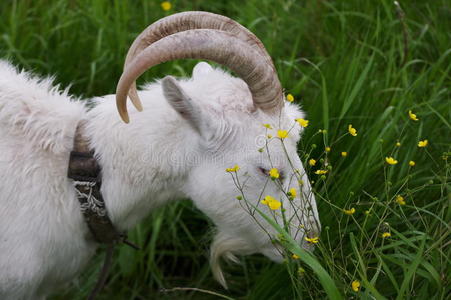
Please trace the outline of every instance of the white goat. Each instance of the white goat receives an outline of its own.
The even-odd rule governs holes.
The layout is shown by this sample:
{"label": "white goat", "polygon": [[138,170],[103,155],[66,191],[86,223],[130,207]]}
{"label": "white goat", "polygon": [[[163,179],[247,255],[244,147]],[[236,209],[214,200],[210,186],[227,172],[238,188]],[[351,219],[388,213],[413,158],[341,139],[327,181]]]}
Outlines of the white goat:
{"label": "white goat", "polygon": [[[275,182],[268,180],[268,170],[275,167],[281,172],[280,182],[285,190],[300,185],[291,179],[294,169],[299,169],[304,182],[303,189],[285,212],[289,219],[297,213],[293,206],[309,212],[293,218],[292,224],[302,231],[293,236],[306,248],[310,248],[303,238],[308,232],[319,234],[319,224],[315,201],[296,149],[301,129],[293,120],[304,116],[297,106],[283,101],[283,94],[271,61],[258,39],[231,19],[211,14],[190,12],[170,16],[150,26],[134,43],[127,58],[127,66],[119,84],[117,95],[110,95],[94,99],[96,106],[88,111],[84,103],[53,87],[51,79],[40,79],[17,69],[5,61],[0,62],[0,299],[43,299],[56,288],[76,277],[93,255],[97,246],[83,218],[72,182],[67,176],[68,162],[77,123],[86,121],[85,134],[102,168],[102,192],[110,218],[118,229],[125,230],[132,228],[155,208],[176,199],[189,198],[217,225],[217,234],[211,247],[211,262],[215,278],[226,285],[218,263],[221,256],[233,258],[233,254],[261,253],[278,263],[284,257],[254,218],[271,234],[275,231],[260,217],[251,217],[235,198],[239,193],[230,175],[224,170],[237,163],[241,168],[237,175],[245,182],[244,191],[246,198],[257,204],[265,185],[264,194],[281,199],[283,194]],[[191,78],[176,80],[170,76],[148,85],[137,95],[133,80],[153,64],[178,58],[201,58],[215,61],[231,68],[245,81],[203,62],[196,65]],[[269,160],[267,151],[259,152],[259,138],[266,139],[266,122],[276,129],[292,129],[284,142],[290,162],[279,139],[268,142]],[[122,117],[128,122],[125,101],[129,87],[134,104],[141,110],[139,98],[143,99],[143,112],[131,111],[132,123],[124,124],[117,116],[115,97]],[[269,213],[269,208],[259,204],[260,208]],[[276,214],[278,221],[282,223],[281,216]]]}

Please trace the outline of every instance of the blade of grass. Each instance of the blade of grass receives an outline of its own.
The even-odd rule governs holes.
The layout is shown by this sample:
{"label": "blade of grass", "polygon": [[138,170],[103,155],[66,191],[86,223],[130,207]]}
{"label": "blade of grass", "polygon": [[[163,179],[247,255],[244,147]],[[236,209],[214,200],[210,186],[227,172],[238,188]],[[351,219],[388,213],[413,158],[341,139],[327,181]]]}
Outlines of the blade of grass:
{"label": "blade of grass", "polygon": [[300,260],[307,264],[317,276],[322,285],[330,299],[334,299],[338,300],[343,299],[334,282],[330,276],[312,254],[301,248],[296,242],[286,231],[254,205],[250,203],[251,206],[275,229],[279,232],[287,242],[287,246],[288,250],[300,257]]}
{"label": "blade of grass", "polygon": [[409,286],[411,280],[415,274],[415,272],[421,262],[424,251],[424,249],[426,241],[426,236],[424,235],[420,245],[419,250],[413,261],[412,261],[408,270],[401,285],[400,290],[396,299],[397,300],[405,299],[404,298],[405,294]]}

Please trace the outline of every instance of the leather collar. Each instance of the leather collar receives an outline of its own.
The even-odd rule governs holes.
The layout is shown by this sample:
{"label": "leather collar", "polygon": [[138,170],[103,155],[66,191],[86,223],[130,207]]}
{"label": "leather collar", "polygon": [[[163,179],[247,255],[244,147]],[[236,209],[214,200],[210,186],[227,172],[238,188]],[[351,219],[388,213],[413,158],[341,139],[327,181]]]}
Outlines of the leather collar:
{"label": "leather collar", "polygon": [[75,132],[73,149],[70,153],[68,169],[68,178],[72,179],[77,193],[77,197],[80,204],[80,209],[93,237],[98,243],[106,245],[106,253],[103,265],[96,284],[88,296],[87,300],[93,300],[101,290],[105,284],[112,261],[115,246],[120,243],[126,244],[135,249],[140,248],[127,240],[126,233],[121,233],[116,229],[108,215],[107,209],[101,191],[101,167],[94,155],[94,150],[90,149],[88,140],[84,133],[86,129],[86,121],[80,121]]}
{"label": "leather collar", "polygon": [[86,121],[80,121],[75,132],[73,149],[70,154],[68,170],[68,177],[72,180],[77,193],[77,197],[80,203],[80,208],[83,215],[92,235],[97,242],[103,244],[116,244],[122,242],[129,244],[126,240],[126,234],[118,231],[113,224],[108,215],[107,209],[100,189],[102,183],[101,172],[101,168],[98,162],[94,156],[94,150],[90,149],[88,140],[84,134],[86,125]]}

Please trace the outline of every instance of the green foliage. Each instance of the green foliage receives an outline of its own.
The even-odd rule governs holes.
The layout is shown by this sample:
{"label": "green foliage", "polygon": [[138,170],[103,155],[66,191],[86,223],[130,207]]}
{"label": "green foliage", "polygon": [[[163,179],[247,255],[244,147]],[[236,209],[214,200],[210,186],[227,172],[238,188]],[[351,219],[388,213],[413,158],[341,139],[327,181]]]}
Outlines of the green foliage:
{"label": "green foliage", "polygon": [[[167,14],[188,10],[205,10],[227,15],[249,28],[263,41],[274,60],[284,87],[307,112],[310,125],[306,129],[299,148],[306,167],[308,158],[316,158],[318,166],[307,168],[315,189],[323,230],[312,261],[288,259],[283,265],[276,265],[260,256],[242,258],[242,265],[226,266],[230,290],[225,291],[212,279],[206,257],[212,224],[187,201],[168,206],[157,211],[130,233],[130,238],[144,249],[138,252],[124,247],[118,250],[109,283],[98,299],[217,299],[219,294],[235,299],[320,299],[333,292],[326,290],[320,283],[329,280],[344,298],[379,299],[444,299],[449,292],[450,250],[449,246],[450,222],[450,91],[451,49],[450,45],[451,7],[448,1],[402,1],[403,19],[391,0],[371,1],[348,0],[324,1],[264,0],[234,1],[174,1],[170,12],[162,11],[159,1],[81,0],[76,1],[4,0],[0,2],[0,57],[43,75],[54,75],[63,87],[71,85],[70,92],[83,98],[114,93],[127,49],[137,34],[149,24]],[[83,299],[95,282],[101,259],[100,255],[72,286],[55,299]],[[176,61],[157,66],[142,76],[140,83],[170,74],[178,76],[189,75],[194,61]],[[328,166],[333,168],[323,179],[313,171]],[[355,293],[350,287],[353,280],[361,281],[361,290]],[[347,134],[348,123],[358,130],[356,138]],[[386,156],[396,157],[398,165],[385,164]],[[417,142],[426,139],[430,140],[427,148],[417,148]],[[418,114],[419,121],[409,120],[408,110]],[[406,206],[396,203],[396,195],[404,196]],[[173,287],[194,287],[208,291],[177,289]],[[343,209],[356,208],[353,215],[344,214]],[[322,266],[320,271],[307,267],[316,264]],[[381,238],[383,232],[389,232],[391,237]],[[339,154],[343,151],[349,153],[345,158]],[[301,256],[295,248],[287,248]],[[409,167],[410,159],[417,164]],[[326,145],[332,149],[325,153]]]}

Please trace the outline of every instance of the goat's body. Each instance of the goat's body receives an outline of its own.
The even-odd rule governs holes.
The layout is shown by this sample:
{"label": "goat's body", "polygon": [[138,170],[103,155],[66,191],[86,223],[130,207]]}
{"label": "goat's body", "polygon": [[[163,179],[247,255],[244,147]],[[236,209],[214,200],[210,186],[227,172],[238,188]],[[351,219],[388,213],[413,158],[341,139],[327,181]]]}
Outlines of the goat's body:
{"label": "goat's body", "polygon": [[[251,92],[243,81],[204,63],[195,67],[192,79],[177,81],[173,79],[149,85],[140,95],[144,108],[144,112],[130,111],[131,124],[123,124],[117,116],[114,95],[94,99],[95,107],[88,112],[82,102],[71,99],[67,94],[52,87],[50,80],[39,80],[18,71],[8,63],[0,61],[0,207],[0,299],[42,299],[54,289],[76,277],[94,253],[96,246],[82,216],[72,183],[67,177],[68,162],[76,126],[82,120],[86,121],[85,132],[102,168],[102,192],[110,218],[119,230],[127,230],[136,224],[154,208],[174,199],[188,198],[216,224],[218,232],[212,244],[212,270],[217,279],[225,286],[225,282],[218,266],[218,258],[224,255],[261,253],[276,261],[282,261],[282,256],[266,233],[272,232],[271,227],[261,228],[235,198],[238,192],[234,181],[224,169],[238,163],[243,169],[239,174],[246,183],[245,192],[253,202],[262,194],[262,185],[266,194],[282,197],[280,187],[268,182],[267,174],[258,170],[277,167],[285,173],[287,178],[293,178],[293,169],[300,173],[304,183],[301,188],[292,180],[282,182],[283,188],[298,187],[300,196],[295,202],[298,209],[309,209],[294,221],[295,237],[302,244],[304,230],[319,231],[316,207],[301,161],[296,155],[296,146],[301,129],[293,125],[294,119],[304,117],[298,107],[287,103],[280,115],[268,115],[253,108]],[[269,142],[266,150],[272,152],[272,162],[268,162],[266,153],[259,150],[262,146],[257,141],[268,133],[262,123],[271,123],[276,128],[290,128],[290,136],[284,140],[285,152],[278,141]],[[294,217],[296,208],[286,207],[286,213]],[[291,163],[287,160],[286,151],[295,155]],[[299,230],[301,222],[308,229]],[[267,224],[261,219],[259,224]]]}

